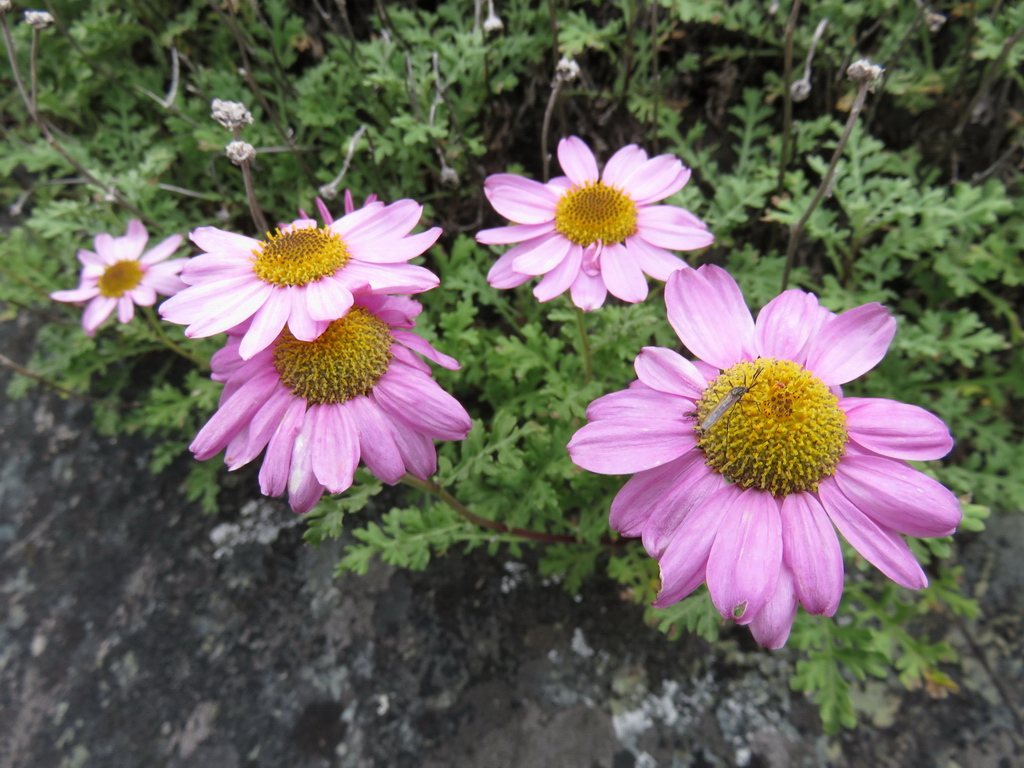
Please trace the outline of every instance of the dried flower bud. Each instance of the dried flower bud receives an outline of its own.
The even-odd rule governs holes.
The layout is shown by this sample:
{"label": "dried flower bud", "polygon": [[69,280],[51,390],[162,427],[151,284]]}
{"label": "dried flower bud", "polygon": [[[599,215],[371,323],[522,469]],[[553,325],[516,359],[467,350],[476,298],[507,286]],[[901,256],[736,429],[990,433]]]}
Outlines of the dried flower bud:
{"label": "dried flower bud", "polygon": [[253,118],[251,114],[242,103],[214,98],[211,103],[211,118],[228,130],[236,130],[253,123]]}
{"label": "dried flower bud", "polygon": [[250,144],[243,141],[232,141],[226,145],[225,153],[230,160],[236,165],[240,165],[245,162],[252,160],[255,156],[255,148]]}
{"label": "dried flower bud", "polygon": [[947,21],[947,16],[943,14],[931,11],[930,11],[925,14],[925,23],[932,33],[938,32]]}
{"label": "dried flower bud", "polygon": [[852,63],[847,70],[847,76],[852,80],[859,83],[867,83],[869,91],[873,91],[877,85],[881,80],[884,69],[882,66],[874,64],[866,59],[861,59]]}
{"label": "dried flower bud", "polygon": [[458,173],[452,168],[446,165],[443,165],[440,174],[440,181],[443,186],[450,188],[454,188],[458,187],[460,180]]}
{"label": "dried flower bud", "polygon": [[812,87],[810,81],[805,78],[796,81],[791,84],[790,89],[792,100],[798,103],[807,99],[811,91]]}
{"label": "dried flower bud", "polygon": [[37,30],[41,30],[45,29],[54,23],[54,18],[48,11],[28,10],[24,12],[24,18],[25,22]]}
{"label": "dried flower bud", "polygon": [[10,0],[0,0],[0,13],[6,12],[11,9],[12,5]]}
{"label": "dried flower bud", "polygon": [[499,32],[503,30],[504,26],[502,19],[497,14],[491,13],[483,22],[482,26],[485,33],[489,34],[495,32]]}
{"label": "dried flower bud", "polygon": [[573,59],[565,57],[561,57],[556,66],[556,77],[563,82],[570,82],[578,78],[580,74],[580,67]]}

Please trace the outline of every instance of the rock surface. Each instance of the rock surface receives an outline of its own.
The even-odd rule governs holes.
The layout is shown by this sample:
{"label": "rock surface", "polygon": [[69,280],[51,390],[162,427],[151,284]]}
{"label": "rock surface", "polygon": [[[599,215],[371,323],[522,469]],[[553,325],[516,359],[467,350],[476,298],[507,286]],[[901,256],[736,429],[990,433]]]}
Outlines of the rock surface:
{"label": "rock surface", "polygon": [[[797,653],[759,651],[740,634],[716,647],[694,639],[671,642],[642,623],[639,609],[621,600],[612,584],[595,579],[576,597],[539,578],[532,566],[479,552],[436,559],[423,574],[376,565],[366,577],[331,577],[343,543],[310,549],[283,501],[254,498],[255,482],[241,484],[248,496],[227,505],[220,519],[204,516],[183,494],[184,462],[155,477],[146,472],[148,445],[143,439],[99,437],[91,428],[89,406],[36,389],[30,397],[0,405],[0,592],[4,606],[0,628],[0,765],[12,768],[406,768],[587,768],[864,766],[1007,768],[1024,765],[1017,728],[1024,694],[1021,618],[1024,613],[1024,516],[995,517],[987,534],[960,539],[966,589],[979,590],[985,618],[969,625],[973,647],[952,623],[947,638],[960,652],[964,667],[948,669],[962,688],[943,700],[903,690],[894,679],[859,685],[860,728],[833,738],[822,734],[815,707],[787,687]],[[26,360],[32,329],[7,323],[0,327],[0,344],[12,359]]]}

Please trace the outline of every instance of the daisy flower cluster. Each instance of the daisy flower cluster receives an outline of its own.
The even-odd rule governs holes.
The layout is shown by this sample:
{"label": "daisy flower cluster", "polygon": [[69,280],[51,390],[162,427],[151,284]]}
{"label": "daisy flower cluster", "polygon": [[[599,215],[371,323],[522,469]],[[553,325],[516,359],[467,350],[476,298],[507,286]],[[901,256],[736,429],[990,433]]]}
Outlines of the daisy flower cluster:
{"label": "daisy flower cluster", "polygon": [[205,252],[189,261],[181,276],[187,287],[159,307],[163,318],[186,326],[185,335],[198,338],[227,332],[229,341],[212,359],[213,379],[224,382],[219,408],[190,446],[197,459],[206,460],[226,449],[225,461],[231,471],[247,464],[266,451],[259,476],[262,493],[275,496],[287,491],[292,510],[302,514],[313,508],[325,492],[341,493],[350,487],[360,459],[381,480],[395,485],[407,472],[424,480],[437,469],[433,439],[462,440],[472,425],[464,408],[432,379],[429,367],[418,355],[454,371],[460,365],[411,331],[422,306],[407,296],[438,286],[438,278],[426,269],[406,263],[432,246],[441,232],[437,227],[412,235],[423,208],[410,199],[386,205],[372,198],[356,211],[347,195],[345,216],[335,220],[321,200],[316,200],[323,225],[305,214],[260,241],[211,227],[196,228],[190,239]]}

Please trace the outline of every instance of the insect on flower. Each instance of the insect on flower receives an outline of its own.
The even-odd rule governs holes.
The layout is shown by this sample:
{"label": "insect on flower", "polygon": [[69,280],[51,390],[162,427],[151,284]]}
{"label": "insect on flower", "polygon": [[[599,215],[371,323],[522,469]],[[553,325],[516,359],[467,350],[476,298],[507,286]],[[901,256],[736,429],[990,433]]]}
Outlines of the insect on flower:
{"label": "insect on flower", "polygon": [[703,436],[728,411],[746,395],[754,385],[763,368],[759,368],[753,375],[749,385],[737,386],[731,389],[700,422],[696,428],[699,436]]}

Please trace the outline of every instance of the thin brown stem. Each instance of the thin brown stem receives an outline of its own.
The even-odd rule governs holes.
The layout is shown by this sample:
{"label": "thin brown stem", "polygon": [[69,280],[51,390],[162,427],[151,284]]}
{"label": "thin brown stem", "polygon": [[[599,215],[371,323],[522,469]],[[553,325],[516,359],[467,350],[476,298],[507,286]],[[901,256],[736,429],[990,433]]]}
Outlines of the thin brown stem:
{"label": "thin brown stem", "polygon": [[[13,40],[7,22],[5,14],[0,14],[0,32],[3,36],[14,80],[31,119],[38,127],[47,143],[70,165],[88,181],[101,189],[109,196],[114,198],[144,222],[152,226],[157,226],[155,222],[143,213],[125,198],[120,191],[102,182],[70,155],[56,139],[37,109],[34,94],[36,85],[32,85],[32,94],[27,90],[18,67]],[[33,81],[35,69],[33,64]]]}
{"label": "thin brown stem", "polygon": [[783,85],[783,128],[779,162],[779,170],[776,189],[781,190],[784,185],[784,175],[789,162],[792,126],[792,103],[791,83],[793,68],[793,41],[797,19],[800,10],[801,0],[794,0],[785,29]]}
{"label": "thin brown stem", "polygon": [[4,355],[0,353],[0,365],[9,369],[19,374],[37,381],[66,396],[73,397],[94,404],[112,408],[124,407],[120,404],[111,402],[80,393],[62,386],[42,375],[34,372],[13,361]]}
{"label": "thin brown stem", "polygon": [[979,102],[988,92],[993,82],[998,75],[1011,50],[1024,34],[1024,26],[1021,26],[1014,34],[1007,38],[999,54],[986,71],[981,83],[968,105],[963,111],[957,124],[952,133],[953,145],[955,145],[965,129]]}
{"label": "thin brown stem", "polygon": [[808,220],[831,186],[837,165],[857,119],[863,108],[867,94],[871,87],[871,83],[863,80],[859,85],[857,94],[842,135],[834,151],[829,165],[813,198],[801,218],[791,227],[782,282],[781,290],[786,291],[802,231]]}
{"label": "thin brown stem", "polygon": [[[503,534],[515,535],[535,541],[547,543],[560,543],[583,544],[587,543],[573,536],[547,533],[526,529],[510,527],[502,523],[484,518],[472,512],[441,486],[426,480],[422,480],[408,473],[400,479],[405,484],[434,496],[447,504],[462,518],[475,525]],[[614,546],[621,542],[606,537],[601,539],[600,544],[607,546]]]}
{"label": "thin brown stem", "polygon": [[244,160],[240,163],[249,206],[252,219],[260,237],[265,236],[269,231],[269,227],[263,213],[259,207],[255,192],[251,168],[249,160]]}
{"label": "thin brown stem", "polygon": [[547,183],[550,177],[550,154],[548,150],[548,142],[551,117],[553,112],[557,97],[563,83],[562,78],[556,76],[552,83],[552,90],[545,111],[542,124],[541,144],[542,158],[542,182]]}

